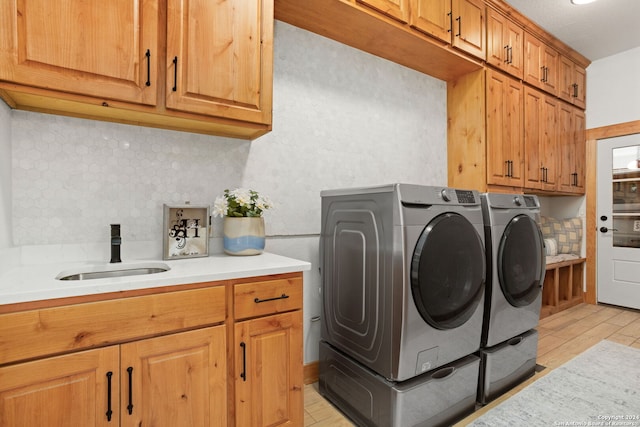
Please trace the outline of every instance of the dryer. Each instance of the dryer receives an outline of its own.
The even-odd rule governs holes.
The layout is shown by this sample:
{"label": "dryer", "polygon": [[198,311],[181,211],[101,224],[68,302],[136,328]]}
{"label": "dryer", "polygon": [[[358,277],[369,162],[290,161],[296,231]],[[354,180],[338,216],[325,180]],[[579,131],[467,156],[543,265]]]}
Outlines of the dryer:
{"label": "dryer", "polygon": [[542,235],[539,226],[539,202],[536,196],[530,195],[486,193],[481,195],[482,205],[485,221],[485,237],[487,257],[487,283],[482,343],[479,353],[481,359],[477,401],[481,404],[487,403],[534,374],[536,366],[538,335],[534,328],[538,325],[542,296],[542,289],[545,271],[545,258]]}
{"label": "dryer", "polygon": [[482,330],[486,268],[482,211],[478,192],[473,191],[405,184],[394,184],[378,187],[322,191],[321,256],[323,307],[321,337],[328,344],[389,381],[403,381],[467,356],[479,349]]}
{"label": "dryer", "polygon": [[539,321],[546,262],[542,234],[540,230],[540,205],[537,196],[533,195],[486,193],[481,195],[482,205],[485,221],[485,240],[487,247],[487,290],[482,343],[482,347],[489,347],[499,344],[524,333],[536,327]]}

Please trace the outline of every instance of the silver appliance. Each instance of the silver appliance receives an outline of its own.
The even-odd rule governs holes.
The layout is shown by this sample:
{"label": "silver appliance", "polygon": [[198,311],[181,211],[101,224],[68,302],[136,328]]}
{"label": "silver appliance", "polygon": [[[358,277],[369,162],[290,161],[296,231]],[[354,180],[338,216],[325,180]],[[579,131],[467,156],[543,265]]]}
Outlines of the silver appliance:
{"label": "silver appliance", "polygon": [[537,350],[537,333],[528,333],[538,325],[539,320],[545,271],[545,259],[543,239],[540,229],[540,206],[538,198],[533,195],[486,193],[481,195],[483,213],[485,220],[485,238],[487,258],[487,281],[481,355],[481,380],[478,399],[479,403],[486,403],[496,396],[534,373]]}
{"label": "silver appliance", "polygon": [[[332,370],[335,360],[345,360],[362,368],[354,380],[374,402],[390,398],[395,399],[392,407],[403,406],[402,400],[419,402],[424,391],[437,386],[438,382],[397,393],[400,382],[413,379],[418,383],[437,373],[443,388],[448,381],[464,383],[466,387],[477,388],[478,372],[471,378],[462,374],[473,370],[448,369],[444,367],[478,351],[481,339],[486,271],[483,216],[478,192],[474,191],[404,184],[394,184],[378,187],[323,191],[320,251],[322,279],[323,307],[321,336],[324,358],[320,363],[320,391],[339,406],[350,398],[351,388],[343,386],[343,379]],[[465,400],[467,393],[456,394],[449,399],[453,409],[447,417],[474,408]],[[455,406],[458,401],[465,401],[465,405]],[[427,417],[437,417],[437,412]]]}

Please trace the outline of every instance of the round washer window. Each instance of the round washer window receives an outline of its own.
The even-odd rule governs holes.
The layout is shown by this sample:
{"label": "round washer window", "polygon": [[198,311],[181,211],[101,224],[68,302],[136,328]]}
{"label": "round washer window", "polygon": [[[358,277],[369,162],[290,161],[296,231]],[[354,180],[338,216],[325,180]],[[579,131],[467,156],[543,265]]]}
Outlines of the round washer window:
{"label": "round washer window", "polygon": [[485,256],[482,240],[471,223],[461,215],[456,213],[445,213],[434,218],[422,231],[415,248],[411,265],[411,287],[414,301],[423,319],[432,326],[441,329],[451,329],[464,324],[473,314],[480,300],[485,280]]}
{"label": "round washer window", "polygon": [[499,282],[503,293],[508,302],[515,307],[521,307],[531,304],[540,294],[545,270],[543,240],[538,226],[534,220],[529,216],[522,214],[513,218],[506,227],[499,245],[497,263]]}

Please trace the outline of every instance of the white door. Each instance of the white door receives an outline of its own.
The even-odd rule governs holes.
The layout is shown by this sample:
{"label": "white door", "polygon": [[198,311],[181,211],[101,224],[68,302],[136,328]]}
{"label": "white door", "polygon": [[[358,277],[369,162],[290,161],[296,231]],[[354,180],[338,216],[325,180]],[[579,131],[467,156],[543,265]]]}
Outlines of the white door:
{"label": "white door", "polygon": [[597,268],[597,298],[599,302],[640,309],[640,134],[631,135],[600,140],[597,149]]}

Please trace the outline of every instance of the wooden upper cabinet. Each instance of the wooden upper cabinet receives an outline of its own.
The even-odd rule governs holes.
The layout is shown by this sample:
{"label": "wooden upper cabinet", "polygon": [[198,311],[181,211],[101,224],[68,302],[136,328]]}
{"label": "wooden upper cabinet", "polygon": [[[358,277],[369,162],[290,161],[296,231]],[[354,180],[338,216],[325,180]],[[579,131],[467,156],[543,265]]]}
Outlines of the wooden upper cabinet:
{"label": "wooden upper cabinet", "polygon": [[523,183],[523,97],[523,86],[521,82],[496,71],[487,69],[487,78],[486,100],[487,108],[487,183],[491,185],[500,185],[522,187]]}
{"label": "wooden upper cabinet", "polygon": [[481,59],[486,59],[486,39],[485,8],[483,0],[410,0],[410,25],[419,30],[448,43],[457,48]]}
{"label": "wooden upper cabinet", "polygon": [[579,107],[584,109],[586,106],[586,70],[568,58],[563,55],[560,55],[559,62],[559,78],[558,97]]}
{"label": "wooden upper cabinet", "polygon": [[166,108],[259,123],[271,124],[272,94],[273,0],[224,2],[168,0],[167,24],[166,89]]}
{"label": "wooden upper cabinet", "polygon": [[119,424],[120,413],[119,392],[119,346],[112,346],[101,349],[92,350],[14,365],[0,367],[0,424],[4,427],[47,426],[70,426],[105,427]]}
{"label": "wooden upper cabinet", "polygon": [[415,28],[438,39],[450,44],[451,42],[451,0],[410,0],[410,24]]}
{"label": "wooden upper cabinet", "polygon": [[158,33],[158,1],[100,0],[70,1],[42,0],[7,0],[0,9],[0,80],[41,88],[149,105],[155,105],[157,96],[159,44]]}
{"label": "wooden upper cabinet", "polygon": [[491,8],[487,8],[487,62],[492,65],[518,78],[522,79],[524,70],[523,65],[523,46],[524,30],[514,22]]}
{"label": "wooden upper cabinet", "polygon": [[558,164],[559,173],[558,182],[558,190],[562,192],[569,193],[584,194],[585,188],[585,164],[586,160],[585,117],[584,112],[573,106],[560,102],[558,110],[558,130],[559,134],[558,149],[559,153]]}
{"label": "wooden upper cabinet", "polygon": [[457,48],[482,59],[486,59],[486,34],[485,11],[485,5],[483,0],[452,0],[452,46]]}
{"label": "wooden upper cabinet", "polygon": [[557,156],[557,142],[558,138],[557,123],[558,101],[533,88],[525,87],[524,92],[524,101],[525,123],[524,136],[525,158],[525,177],[524,184],[525,188],[552,191],[557,190],[557,169],[558,165]]}
{"label": "wooden upper cabinet", "polygon": [[377,10],[401,22],[406,23],[408,20],[409,11],[408,10],[408,4],[409,0],[356,0],[357,2]]}
{"label": "wooden upper cabinet", "polygon": [[525,31],[524,38],[524,81],[533,85],[553,95],[557,95],[558,89],[558,69],[559,55],[557,51],[540,40]]}

